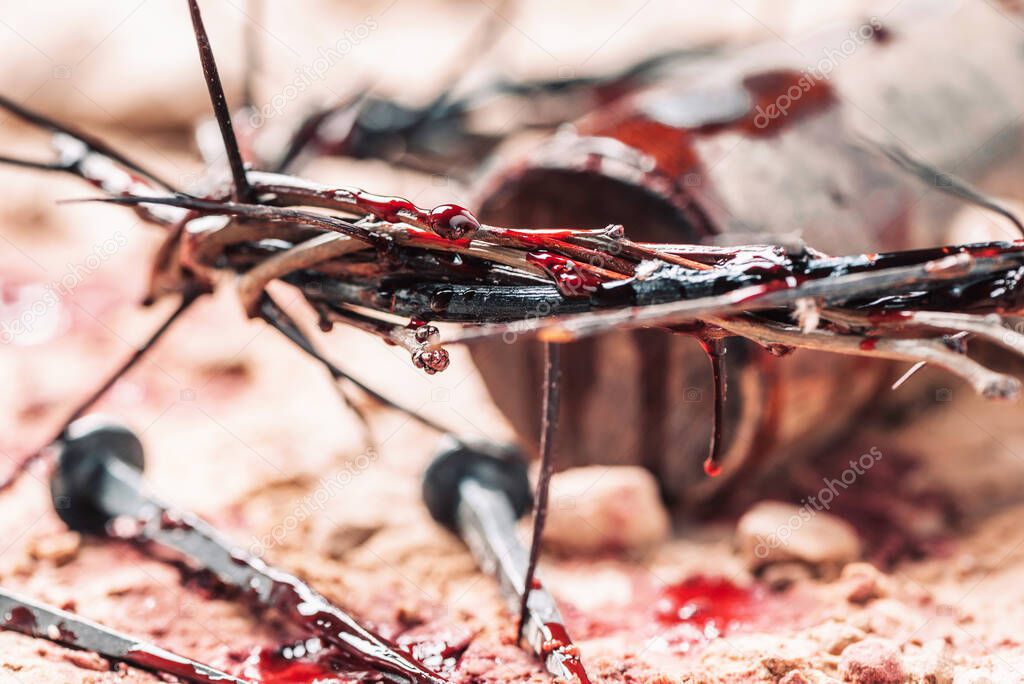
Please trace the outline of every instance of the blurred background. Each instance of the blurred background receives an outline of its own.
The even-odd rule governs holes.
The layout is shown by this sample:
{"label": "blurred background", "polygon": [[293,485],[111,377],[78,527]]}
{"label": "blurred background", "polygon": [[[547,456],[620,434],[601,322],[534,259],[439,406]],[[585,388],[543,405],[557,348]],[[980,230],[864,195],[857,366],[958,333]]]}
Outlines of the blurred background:
{"label": "blurred background", "polygon": [[[433,591],[450,565],[474,577],[460,548],[448,542],[418,507],[383,505],[418,500],[419,476],[437,437],[393,412],[374,411],[371,452],[362,425],[337,397],[326,374],[261,322],[246,319],[230,286],[199,303],[142,363],[96,405],[134,427],[147,445],[150,478],[158,492],[229,527],[245,545],[279,527],[285,514],[326,475],[358,468],[358,486],[347,488],[273,548],[272,556],[332,581],[338,567],[314,568],[312,549],[339,562],[330,549],[353,530],[375,530],[368,555],[345,558],[346,571],[391,587],[407,600],[427,603],[420,585]],[[495,0],[269,1],[258,16],[244,0],[203,0],[202,7],[230,101],[240,101],[243,79],[245,29],[255,24],[263,55],[254,82],[265,144],[276,145],[307,115],[364,87],[408,105],[423,105],[454,80],[463,88],[498,77],[559,79],[607,73],[660,51],[692,46],[786,40],[843,20],[906,10],[918,0],[722,0],[691,2],[672,0],[588,0],[499,2]],[[136,348],[170,307],[163,301],[150,310],[138,307],[162,233],[121,208],[92,205],[57,205],[58,200],[97,194],[78,179],[0,166],[0,444],[0,468],[42,443],[67,410]],[[195,183],[205,171],[194,136],[196,126],[209,121],[209,105],[185,4],[176,0],[71,0],[34,3],[0,0],[0,91],[10,98],[102,137],[182,187]],[[910,381],[930,388],[928,396],[907,409],[911,427],[865,426],[857,442],[922,457],[923,469],[886,476],[915,478],[949,492],[963,510],[978,518],[1018,499],[1024,472],[1024,434],[1019,405],[988,404],[943,373],[927,369]],[[407,353],[340,325],[324,342],[345,368],[382,391],[468,435],[499,439],[511,436],[465,352],[455,349],[450,369],[431,378],[412,366]],[[53,600],[44,578],[61,577],[60,570],[40,570],[26,561],[38,543],[63,530],[49,510],[44,476],[34,471],[13,499],[0,501],[9,545],[0,555],[0,577]],[[314,161],[304,176],[406,197],[421,205],[473,202],[471,189],[453,178],[393,169],[383,162],[328,159]],[[47,157],[49,141],[0,112],[0,154]],[[1013,520],[986,539],[982,562],[994,567],[1008,560],[999,547],[1021,528]],[[1018,574],[973,595],[973,607],[998,607],[1008,586],[1020,586]],[[438,590],[456,608],[472,606],[484,583],[475,592]],[[562,568],[562,585],[594,596],[572,565]],[[668,556],[676,572],[701,561],[695,553]],[[926,565],[907,573],[925,583],[947,571]],[[441,545],[441,568],[414,565],[419,551],[434,565],[434,546]],[[382,613],[371,598],[348,597],[366,614]],[[485,48],[473,42],[483,26],[497,27]],[[372,468],[357,465],[372,453]],[[145,612],[134,627],[145,629]]]}

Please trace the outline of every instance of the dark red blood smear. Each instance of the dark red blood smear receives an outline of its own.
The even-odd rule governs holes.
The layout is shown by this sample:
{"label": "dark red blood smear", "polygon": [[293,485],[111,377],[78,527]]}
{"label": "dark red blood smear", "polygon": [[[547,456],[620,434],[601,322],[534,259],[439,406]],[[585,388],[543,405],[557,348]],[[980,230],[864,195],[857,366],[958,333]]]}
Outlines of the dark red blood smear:
{"label": "dark red blood smear", "polygon": [[321,658],[311,658],[299,659],[286,657],[277,649],[261,649],[250,658],[242,673],[242,677],[264,684],[325,684],[348,681],[348,678],[341,678],[332,667]]}
{"label": "dark red blood smear", "polygon": [[455,672],[463,655],[469,647],[475,635],[472,631],[451,627],[439,631],[434,625],[428,628],[429,637],[425,638],[420,634],[408,632],[399,638],[399,645],[410,651],[416,659],[442,675],[450,675]]}
{"label": "dark red blood smear", "polygon": [[[865,558],[880,568],[890,568],[902,561],[945,556],[949,551],[951,532],[964,517],[955,496],[936,485],[923,485],[920,475],[921,460],[886,443],[872,444],[854,442],[841,449],[823,450],[819,456],[809,463],[807,470],[787,475],[785,481],[762,481],[753,496],[805,503],[810,508],[828,506],[828,512],[841,518],[854,526],[863,543]],[[848,487],[839,479],[844,470],[855,467],[868,474]]]}
{"label": "dark red blood smear", "polygon": [[69,644],[73,644],[77,642],[77,634],[68,628],[65,623],[61,622],[57,626],[59,638],[63,643]]}
{"label": "dark red blood smear", "polygon": [[539,248],[545,248],[557,242],[567,240],[575,235],[573,230],[545,230],[529,231],[510,229],[505,229],[499,232],[509,238],[514,239],[523,245]]}
{"label": "dark red blood smear", "polygon": [[480,228],[480,223],[470,211],[458,205],[452,204],[440,205],[429,211],[421,209],[408,200],[398,197],[376,195],[357,190],[351,193],[356,205],[378,219],[390,222],[399,222],[410,219],[420,224],[427,226],[438,235],[449,240],[458,240],[468,238]]}
{"label": "dark red blood smear", "polygon": [[355,191],[353,195],[356,204],[375,217],[388,222],[398,222],[402,220],[402,214],[406,214],[410,217],[425,223],[428,217],[426,213],[407,200],[397,197],[377,195],[361,191]]}
{"label": "dark red blood smear", "polygon": [[[360,671],[389,672],[419,683],[440,684],[444,680],[395,644],[359,624],[355,619],[294,576],[274,569],[260,569],[260,573],[271,583],[266,596],[249,591],[242,595],[259,609],[267,608],[277,611],[294,625],[319,638],[326,648],[331,650],[330,662],[344,668],[346,672]],[[179,519],[175,529],[198,534],[188,516],[167,516]],[[248,558],[239,555],[235,560],[240,564],[249,564]],[[210,575],[209,571],[199,570],[197,576]]]}
{"label": "dark red blood smear", "polygon": [[588,297],[602,285],[603,280],[595,275],[584,270],[573,260],[557,255],[546,252],[530,252],[525,256],[528,262],[539,266],[554,279],[562,295],[573,298]]}
{"label": "dark red blood smear", "polygon": [[[322,639],[324,644],[337,650],[338,657],[345,659],[346,669],[382,670],[399,674],[417,682],[439,682],[443,680],[396,645],[360,626],[349,616],[325,600],[298,579],[284,573],[274,573],[270,607],[279,610],[295,624],[305,628]],[[353,637],[362,645],[356,646],[349,637]]]}
{"label": "dark red blood smear", "polygon": [[826,110],[836,102],[833,91],[828,83],[809,74],[791,70],[772,70],[749,76],[743,80],[743,85],[755,103],[751,113],[741,124],[745,132],[752,135],[765,137],[777,134],[792,124]]}
{"label": "dark red blood smear", "polygon": [[545,658],[554,653],[559,659],[564,667],[575,677],[579,684],[591,684],[580,659],[578,649],[572,642],[564,625],[556,622],[549,622],[544,625],[546,639],[542,647],[543,657]]}
{"label": "dark red blood smear", "polygon": [[411,229],[409,235],[417,241],[429,243],[428,247],[435,245],[453,245],[461,247],[469,247],[471,240],[468,238],[457,239],[444,237],[429,231],[417,229]]}
{"label": "dark red blood smear", "polygon": [[12,609],[9,616],[5,616],[5,627],[24,633],[34,633],[37,625],[36,620],[32,612],[27,608],[23,606],[17,606]]}

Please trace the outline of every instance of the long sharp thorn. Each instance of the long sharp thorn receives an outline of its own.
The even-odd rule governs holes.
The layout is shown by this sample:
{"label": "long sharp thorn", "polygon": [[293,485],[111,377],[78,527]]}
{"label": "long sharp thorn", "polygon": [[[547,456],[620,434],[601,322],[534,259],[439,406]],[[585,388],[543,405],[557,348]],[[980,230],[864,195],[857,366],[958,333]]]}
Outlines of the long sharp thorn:
{"label": "long sharp thorn", "polygon": [[[160,177],[114,149],[97,138],[35,111],[31,110],[3,95],[0,95],[0,109],[4,109],[26,122],[54,133],[61,133],[81,141],[90,149],[147,178],[163,188],[172,192],[177,192],[175,186]],[[70,170],[58,165],[36,164],[5,157],[2,162],[29,165],[50,170]]]}
{"label": "long sharp thorn", "polygon": [[922,181],[934,187],[939,191],[1002,216],[1011,222],[1024,237],[1024,222],[1012,211],[1001,204],[995,199],[985,194],[965,181],[951,174],[946,173],[926,162],[913,156],[908,150],[894,143],[877,143],[868,143],[904,170],[915,175]]}
{"label": "long sharp thorn", "polygon": [[235,198],[240,201],[248,201],[251,195],[251,189],[247,179],[245,167],[234,130],[230,111],[207,32],[204,25],[197,0],[188,0],[189,7],[199,54],[213,109],[221,133],[235,188]]}
{"label": "long sharp thorn", "polygon": [[556,432],[560,398],[560,380],[561,372],[560,349],[557,344],[546,342],[544,346],[545,361],[543,382],[544,388],[540,442],[540,454],[541,462],[534,502],[534,521],[529,560],[520,607],[520,613],[517,628],[517,642],[521,640],[528,615],[528,602],[533,586],[547,513],[549,488],[553,467],[552,457]]}
{"label": "long sharp thorn", "polygon": [[0,164],[3,164],[33,169],[49,171],[70,171],[68,166],[60,163],[44,162],[0,155]]}
{"label": "long sharp thorn", "polygon": [[891,390],[896,390],[904,384],[914,375],[926,365],[926,362],[922,361],[916,363],[912,366],[899,378],[891,385]]}

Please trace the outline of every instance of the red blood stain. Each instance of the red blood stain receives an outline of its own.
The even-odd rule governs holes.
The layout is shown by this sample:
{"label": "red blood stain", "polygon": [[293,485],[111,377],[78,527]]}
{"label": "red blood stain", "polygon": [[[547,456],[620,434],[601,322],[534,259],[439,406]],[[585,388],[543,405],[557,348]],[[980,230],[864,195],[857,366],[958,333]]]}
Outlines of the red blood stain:
{"label": "red blood stain", "polygon": [[546,252],[531,252],[526,255],[527,261],[539,266],[555,280],[560,292],[567,297],[587,297],[598,289],[603,281],[592,273],[585,271],[577,262],[564,257]]}
{"label": "red blood stain", "polygon": [[548,622],[543,626],[547,637],[542,645],[542,651],[546,659],[550,654],[555,653],[564,667],[576,677],[576,684],[591,684],[580,658],[578,647],[572,642],[564,625],[557,622]]}
{"label": "red blood stain", "polygon": [[326,664],[315,658],[290,658],[279,649],[264,648],[255,651],[245,664],[242,676],[256,682],[264,684],[332,684],[350,681],[346,678],[342,678]]}
{"label": "red blood stain", "polygon": [[710,457],[705,460],[703,466],[706,474],[711,477],[717,477],[721,472],[721,465]]}
{"label": "red blood stain", "polygon": [[655,614],[658,622],[666,626],[684,624],[695,626],[711,638],[723,635],[733,628],[756,621],[763,611],[767,591],[759,586],[748,588],[739,586],[723,578],[695,576],[680,583],[668,586],[663,589],[655,606]]}
{"label": "red blood stain", "polygon": [[763,584],[740,586],[725,578],[696,575],[674,584],[660,585],[646,577],[635,577],[632,586],[632,598],[628,603],[605,606],[584,612],[569,605],[563,605],[563,613],[569,630],[579,641],[621,634],[647,642],[649,647],[679,655],[688,653],[713,640],[733,633],[778,632],[810,624],[817,614],[814,600],[806,595],[792,592],[774,593]]}
{"label": "red blood stain", "polygon": [[836,103],[835,95],[827,82],[815,78],[811,75],[791,70],[780,69],[763,72],[746,77],[743,81],[743,85],[755,103],[751,113],[741,124],[742,129],[750,135],[765,137],[774,135],[799,121],[828,109]]}
{"label": "red blood stain", "polygon": [[379,219],[390,222],[400,222],[404,219],[411,219],[428,226],[433,231],[445,239],[457,240],[468,238],[480,228],[480,224],[473,214],[463,207],[453,204],[440,205],[429,211],[424,210],[405,199],[398,197],[377,195],[356,189],[351,195],[357,206]]}

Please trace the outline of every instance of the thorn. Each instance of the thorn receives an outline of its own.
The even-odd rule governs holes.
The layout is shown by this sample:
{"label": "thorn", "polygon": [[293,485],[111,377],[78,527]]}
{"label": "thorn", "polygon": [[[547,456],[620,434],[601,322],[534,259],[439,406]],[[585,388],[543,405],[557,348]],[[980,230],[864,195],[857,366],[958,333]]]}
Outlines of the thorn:
{"label": "thorn", "polygon": [[[0,95],[0,108],[8,111],[18,118],[29,124],[49,131],[55,134],[64,134],[81,142],[91,151],[103,156],[148,179],[157,185],[171,192],[177,192],[176,188],[159,176],[118,152],[99,139],[23,106],[3,95]],[[71,170],[58,164],[50,165],[31,162],[5,157],[3,162],[50,170],[67,171]]]}
{"label": "thorn", "polygon": [[548,342],[544,344],[545,363],[543,384],[544,388],[540,445],[541,467],[534,502],[534,520],[529,559],[521,602],[516,641],[521,641],[528,614],[528,600],[534,584],[534,578],[547,514],[549,486],[553,468],[553,454],[560,400],[561,371],[560,350],[558,344]]}
{"label": "thorn", "polygon": [[197,45],[203,70],[215,116],[222,136],[235,187],[235,200],[245,202],[250,200],[251,192],[237,138],[234,131],[231,115],[208,35],[204,26],[197,0],[188,0]]}
{"label": "thorn", "polygon": [[892,390],[896,390],[912,377],[915,374],[927,364],[924,362],[919,362],[914,365],[898,379],[895,381],[891,387]]}

